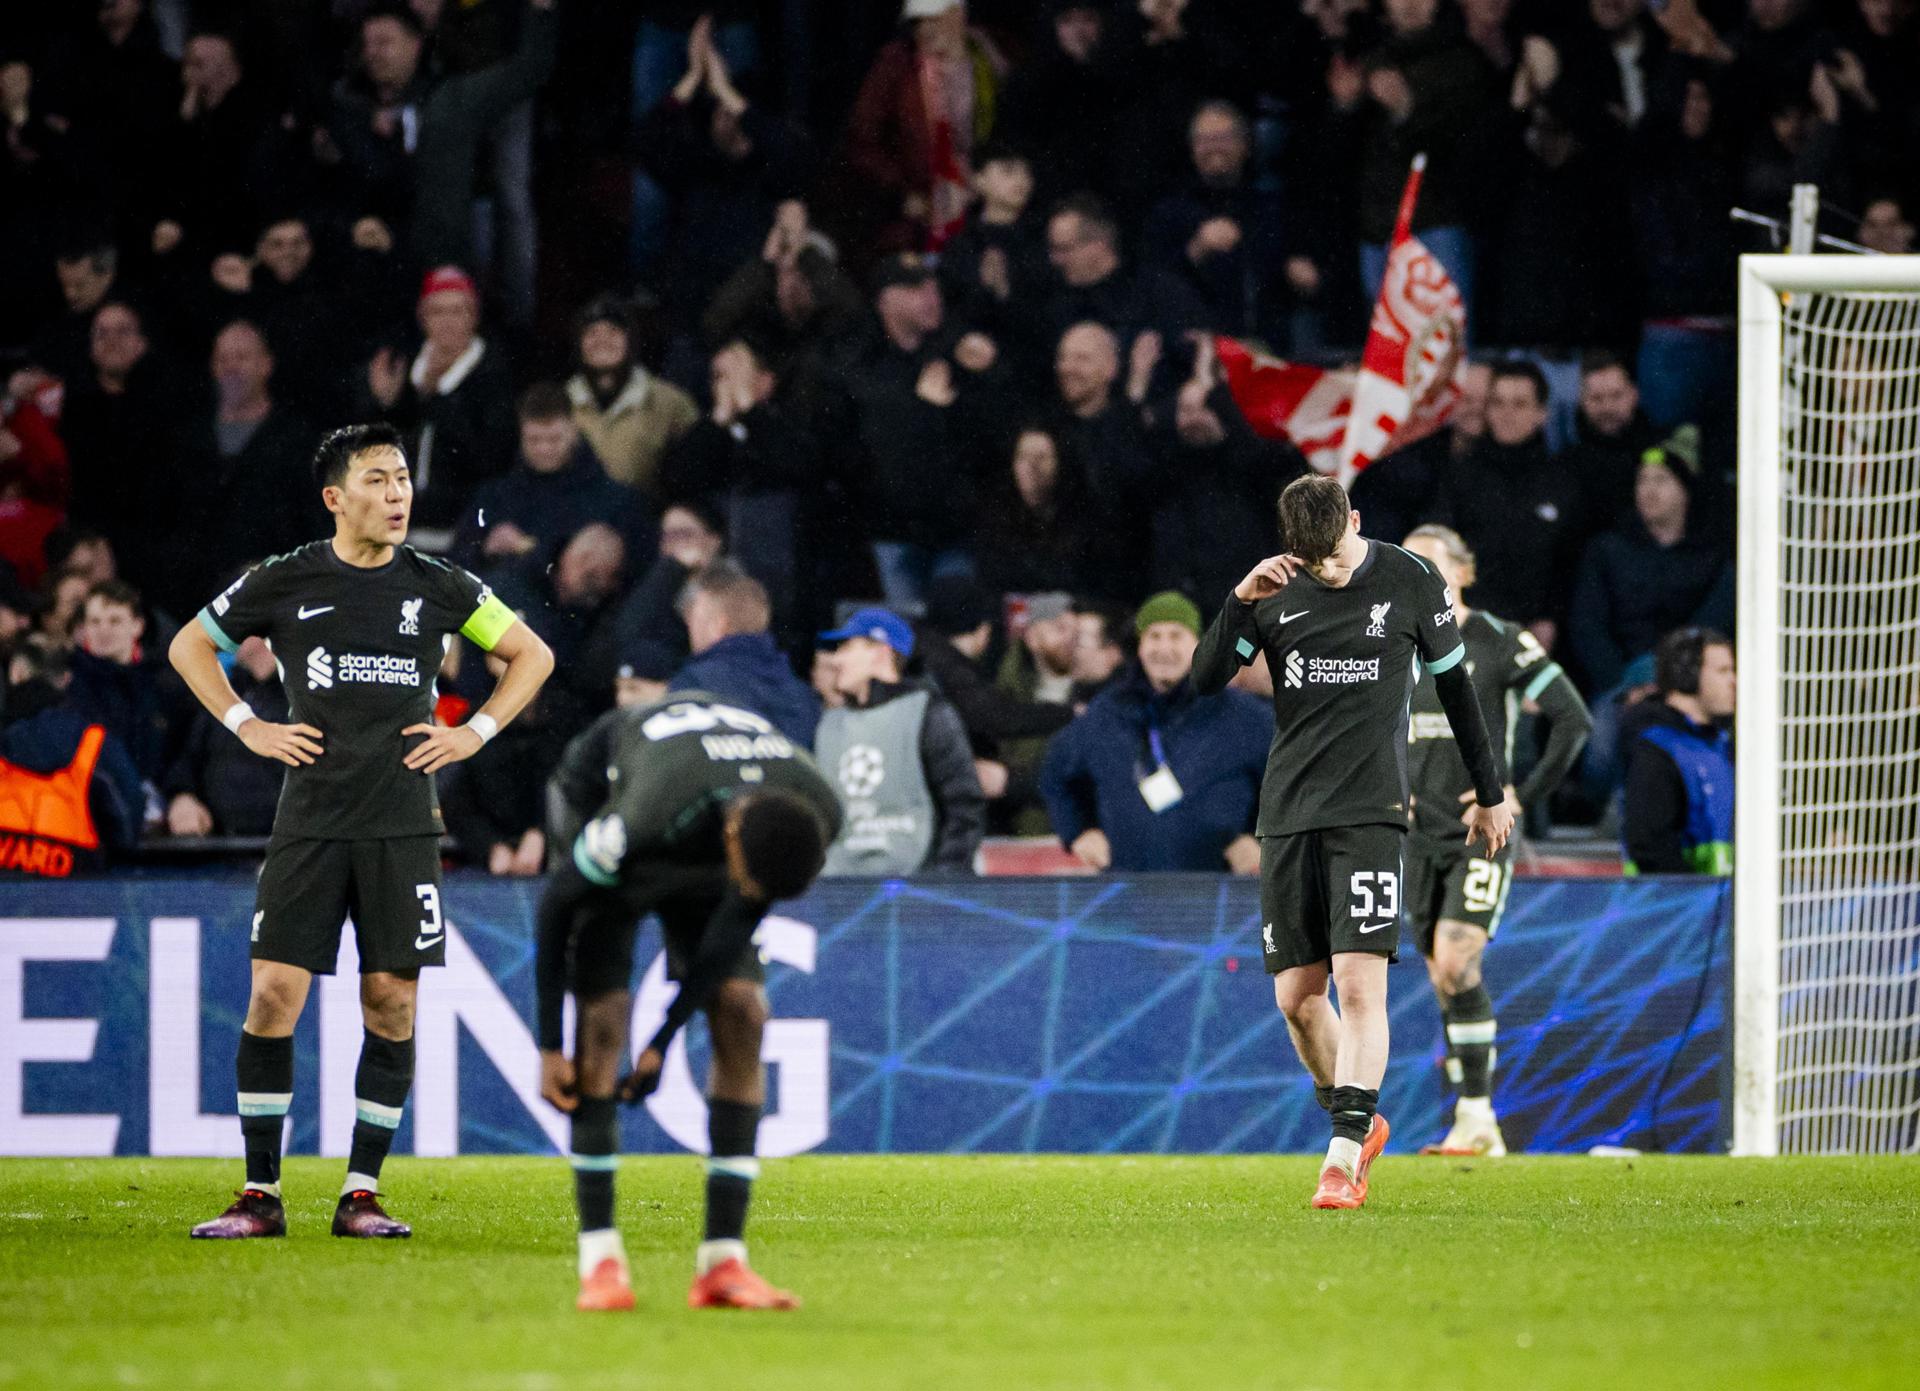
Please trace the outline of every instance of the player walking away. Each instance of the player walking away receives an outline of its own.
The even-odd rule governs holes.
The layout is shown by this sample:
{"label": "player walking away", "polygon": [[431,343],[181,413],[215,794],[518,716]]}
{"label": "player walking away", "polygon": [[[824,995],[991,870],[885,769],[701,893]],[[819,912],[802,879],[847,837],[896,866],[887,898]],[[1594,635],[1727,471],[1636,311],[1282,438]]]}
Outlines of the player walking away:
{"label": "player walking away", "polygon": [[[1397,953],[1409,797],[1407,763],[1409,704],[1416,659],[1427,666],[1472,778],[1478,801],[1464,816],[1468,844],[1478,837],[1496,855],[1512,829],[1501,770],[1463,665],[1466,654],[1443,582],[1424,561],[1393,545],[1364,539],[1344,489],[1331,478],[1309,476],[1291,482],[1280,497],[1280,523],[1290,553],[1261,561],[1227,598],[1196,652],[1191,679],[1203,695],[1223,689],[1236,671],[1265,653],[1274,679],[1275,732],[1265,772],[1256,834],[1261,843],[1263,954],[1293,1041],[1331,1118],[1333,1135],[1311,1204],[1317,1208],[1356,1208],[1366,1200],[1368,1171],[1390,1134],[1377,1100],[1388,1057],[1387,970]],[[1328,999],[1329,980],[1338,991],[1338,1010]]]}
{"label": "player walking away", "polygon": [[[1413,806],[1405,900],[1417,946],[1425,959],[1445,1024],[1448,1081],[1458,1090],[1452,1127],[1441,1143],[1423,1147],[1421,1154],[1504,1156],[1506,1149],[1490,1098],[1497,1026],[1493,1005],[1482,978],[1482,957],[1499,924],[1511,882],[1512,846],[1479,856],[1461,842],[1462,807],[1477,795],[1439,698],[1436,680],[1422,673],[1412,696],[1410,766]],[[1588,709],[1570,680],[1528,630],[1467,606],[1461,596],[1475,579],[1474,556],[1458,533],[1442,525],[1421,525],[1407,536],[1405,548],[1427,561],[1443,580],[1467,651],[1464,665],[1504,767],[1512,770],[1515,727],[1522,705],[1536,707],[1549,723],[1548,743],[1521,788],[1506,788],[1506,805],[1517,822],[1526,807],[1549,797],[1577,761],[1593,724]]]}
{"label": "player walking away", "polygon": [[[549,834],[559,860],[540,905],[536,967],[543,1096],[573,1118],[571,1144],[579,1218],[580,1310],[621,1310],[633,1308],[627,1261],[613,1215],[618,1136],[616,1098],[637,1102],[657,1086],[668,1045],[696,1008],[706,1011],[712,1040],[705,1232],[689,1297],[691,1307],[790,1309],[799,1301],[750,1269],[743,1237],[765,1090],[760,1051],[768,1011],[762,962],[751,938],[772,903],[802,893],[816,878],[842,822],[838,798],[811,758],[759,714],[701,692],[684,692],[663,702],[609,713],[571,743],[549,787]],[[637,925],[650,911],[661,918],[669,974],[681,987],[662,1024],[622,1080]],[[578,1005],[574,1055],[563,1053],[562,1005],[570,989]]]}
{"label": "player walking away", "polygon": [[[315,975],[333,972],[344,918],[356,923],[365,1034],[355,1082],[357,1115],[346,1179],[331,1229],[337,1237],[407,1237],[411,1229],[385,1215],[377,1199],[379,1174],[411,1086],[414,1062],[413,1026],[419,970],[445,962],[438,841],[443,828],[432,774],[475,754],[529,703],[553,667],[547,646],[473,576],[406,546],[413,487],[397,431],[380,424],[336,429],[322,440],[312,465],[336,533],[250,569],[179,632],[169,658],[203,705],[253,752],[289,765],[259,881],[252,925],[252,986],[237,1057],[239,1115],[246,1156],[245,1185],[225,1214],[192,1230],[200,1239],[284,1236],[285,1218],[279,1188],[283,1128],[293,1092],[295,1027]],[[456,632],[508,662],[491,698],[461,727],[433,726],[434,676]],[[282,670],[292,712],[287,725],[264,721],[235,696],[217,658],[256,634],[268,642]]]}

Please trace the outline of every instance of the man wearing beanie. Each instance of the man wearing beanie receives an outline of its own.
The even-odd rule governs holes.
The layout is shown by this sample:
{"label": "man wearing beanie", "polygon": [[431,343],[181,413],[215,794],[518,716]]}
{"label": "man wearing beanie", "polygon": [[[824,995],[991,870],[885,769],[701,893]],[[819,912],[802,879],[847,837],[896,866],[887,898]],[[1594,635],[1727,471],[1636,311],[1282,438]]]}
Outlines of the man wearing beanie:
{"label": "man wearing beanie", "polygon": [[1095,870],[1219,872],[1253,873],[1258,867],[1258,847],[1252,836],[1272,719],[1258,698],[1231,689],[1202,697],[1189,679],[1201,629],[1200,613],[1191,601],[1171,590],[1151,597],[1136,614],[1137,660],[1050,744],[1040,774],[1040,786],[1055,833],[1078,858]]}
{"label": "man wearing beanie", "polygon": [[[1002,659],[995,680],[996,688],[1011,698],[1069,712],[1074,699],[1074,666],[1079,630],[1071,595],[1060,590],[1029,595],[1025,602],[1023,620]],[[1045,835],[1051,826],[1038,797],[1037,775],[1047,747],[1045,736],[1007,740],[1000,749],[999,760],[1006,766],[1008,786],[1000,807],[1007,826],[1016,835]]]}
{"label": "man wearing beanie", "polygon": [[980,762],[996,762],[1003,740],[1044,739],[1066,725],[1073,716],[1068,704],[1026,699],[990,683],[981,665],[992,646],[999,609],[993,595],[969,577],[955,575],[936,579],[930,587],[925,616],[918,628],[918,648],[926,674],[958,712]]}

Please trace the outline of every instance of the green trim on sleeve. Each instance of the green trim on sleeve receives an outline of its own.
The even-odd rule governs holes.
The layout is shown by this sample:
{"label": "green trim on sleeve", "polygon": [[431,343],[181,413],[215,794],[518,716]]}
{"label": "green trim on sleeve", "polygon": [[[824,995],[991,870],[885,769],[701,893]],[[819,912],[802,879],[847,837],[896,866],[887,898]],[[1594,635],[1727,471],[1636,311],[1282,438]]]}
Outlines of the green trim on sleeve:
{"label": "green trim on sleeve", "polygon": [[1465,644],[1461,643],[1451,652],[1428,663],[1428,672],[1436,676],[1450,670],[1464,659],[1466,651]]}
{"label": "green trim on sleeve", "polygon": [[1539,671],[1523,692],[1523,700],[1535,700],[1541,692],[1564,672],[1557,663],[1550,662]]}
{"label": "green trim on sleeve", "polygon": [[227,653],[236,652],[239,644],[232,640],[220,627],[207,609],[203,608],[197,615],[198,623],[220,650]]}
{"label": "green trim on sleeve", "polygon": [[616,887],[619,881],[617,875],[610,874],[598,864],[587,851],[584,834],[574,842],[572,856],[575,866],[586,879],[600,887]]}
{"label": "green trim on sleeve", "polygon": [[488,594],[486,598],[462,626],[459,632],[485,651],[492,651],[501,639],[517,620],[517,615],[496,596]]}

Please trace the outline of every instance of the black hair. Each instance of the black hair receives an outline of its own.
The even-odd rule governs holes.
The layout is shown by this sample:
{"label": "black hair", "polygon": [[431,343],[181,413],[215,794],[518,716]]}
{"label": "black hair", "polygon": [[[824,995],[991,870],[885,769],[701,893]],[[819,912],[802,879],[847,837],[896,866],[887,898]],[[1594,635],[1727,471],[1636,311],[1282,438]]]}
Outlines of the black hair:
{"label": "black hair", "polygon": [[541,422],[561,419],[572,420],[572,405],[565,391],[553,382],[537,382],[522,393],[517,406],[519,420],[523,422]]}
{"label": "black hair", "polygon": [[1671,694],[1698,695],[1705,651],[1712,646],[1733,646],[1729,638],[1710,628],[1691,626],[1672,631],[1661,638],[1654,651],[1655,677],[1656,688],[1662,696]]}
{"label": "black hair", "polygon": [[1582,379],[1604,371],[1617,370],[1623,373],[1629,381],[1637,383],[1637,376],[1633,365],[1616,353],[1605,349],[1594,349],[1583,354],[1580,361],[1580,372]]}
{"label": "black hair", "polygon": [[818,814],[807,802],[788,792],[772,789],[752,794],[738,803],[737,837],[746,872],[772,901],[793,898],[804,892],[822,870],[828,844],[827,830]]}
{"label": "black hair", "polygon": [[1503,378],[1528,380],[1533,386],[1537,404],[1545,406],[1551,397],[1546,375],[1538,364],[1526,358],[1516,358],[1493,363],[1491,385]]}
{"label": "black hair", "polygon": [[1052,208],[1051,217],[1071,214],[1078,218],[1088,236],[1105,242],[1117,252],[1120,246],[1120,232],[1119,225],[1106,203],[1093,193],[1081,191],[1062,199]]}
{"label": "black hair", "polygon": [[398,0],[379,0],[379,2],[368,6],[361,15],[359,25],[362,30],[366,24],[379,19],[391,19],[401,24],[417,37],[424,37],[426,32],[424,23],[411,6]]}
{"label": "black hair", "polygon": [[311,462],[314,482],[322,488],[343,485],[347,477],[351,460],[356,455],[374,448],[392,448],[404,452],[403,436],[397,428],[384,422],[375,422],[340,427],[324,435]]}
{"label": "black hair", "polygon": [[1105,601],[1076,601],[1074,613],[1095,617],[1100,627],[1100,646],[1115,646],[1123,652],[1128,651],[1134,636],[1132,615],[1118,605]]}

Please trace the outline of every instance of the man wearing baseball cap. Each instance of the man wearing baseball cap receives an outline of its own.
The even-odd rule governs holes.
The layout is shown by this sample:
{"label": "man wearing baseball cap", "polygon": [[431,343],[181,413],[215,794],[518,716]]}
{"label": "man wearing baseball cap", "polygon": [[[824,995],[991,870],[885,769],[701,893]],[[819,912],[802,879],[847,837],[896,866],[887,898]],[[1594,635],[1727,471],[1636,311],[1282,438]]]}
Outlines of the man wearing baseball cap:
{"label": "man wearing baseball cap", "polygon": [[955,709],[926,682],[905,677],[904,666],[916,648],[913,630],[903,618],[886,608],[870,607],[854,611],[842,625],[819,636],[832,645],[832,685],[847,703],[823,713],[815,742],[815,758],[844,803],[846,831],[829,852],[824,874],[894,876],[929,870],[969,873],[984,831],[985,803],[966,731]]}

